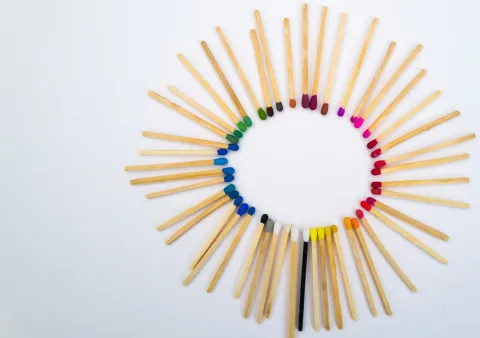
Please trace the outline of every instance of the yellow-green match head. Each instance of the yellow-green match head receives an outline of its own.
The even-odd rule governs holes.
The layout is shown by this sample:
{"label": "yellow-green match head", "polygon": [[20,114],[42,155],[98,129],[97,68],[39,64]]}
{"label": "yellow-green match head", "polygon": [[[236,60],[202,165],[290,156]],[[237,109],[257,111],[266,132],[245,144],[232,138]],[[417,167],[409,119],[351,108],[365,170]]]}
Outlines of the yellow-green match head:
{"label": "yellow-green match head", "polygon": [[310,231],[310,237],[312,241],[316,241],[317,239],[317,229],[315,228],[311,228]]}
{"label": "yellow-green match head", "polygon": [[325,228],[323,227],[319,227],[317,228],[318,238],[320,239],[324,239],[325,237]]}

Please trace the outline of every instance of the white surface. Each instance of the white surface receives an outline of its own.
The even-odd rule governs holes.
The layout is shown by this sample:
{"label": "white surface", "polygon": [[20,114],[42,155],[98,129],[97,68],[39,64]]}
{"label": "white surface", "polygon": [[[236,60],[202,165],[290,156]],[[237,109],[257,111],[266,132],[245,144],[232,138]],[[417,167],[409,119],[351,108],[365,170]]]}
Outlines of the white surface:
{"label": "white surface", "polygon": [[[428,75],[392,115],[390,122],[438,88],[444,90],[441,98],[400,129],[395,136],[454,109],[461,109],[462,116],[390,152],[388,156],[469,132],[478,132],[479,27],[477,3],[470,1],[331,1],[310,3],[310,69],[313,69],[321,6],[330,5],[319,98],[321,102],[341,10],[349,13],[329,116],[288,107],[282,17],[291,17],[297,101],[300,106],[300,59],[301,1],[260,0],[228,1],[215,0],[141,1],[3,1],[0,10],[0,39],[2,46],[0,69],[0,89],[2,176],[0,256],[0,336],[12,338],[141,337],[281,337],[286,335],[288,259],[285,263],[271,319],[259,325],[240,316],[244,301],[235,301],[232,296],[234,281],[253,229],[264,211],[276,220],[304,227],[338,223],[358,315],[356,324],[349,319],[343,289],[341,295],[346,329],[327,333],[332,337],[478,337],[479,286],[479,183],[475,174],[480,168],[475,142],[439,152],[433,157],[467,151],[473,154],[468,162],[389,175],[393,179],[470,175],[472,184],[402,190],[472,202],[470,211],[385,198],[379,199],[452,235],[446,244],[402,224],[449,259],[450,266],[442,266],[368,215],[380,238],[419,288],[418,294],[411,294],[367,238],[395,315],[389,318],[384,314],[377,292],[373,292],[380,315],[375,320],[369,313],[341,222],[368,193],[370,160],[359,132],[335,115],[372,16],[381,18],[348,110],[353,110],[392,38],[399,43],[385,74],[390,75],[418,42],[426,47],[375,112],[377,116],[421,67],[428,68]],[[217,186],[149,201],[142,195],[179,183],[132,188],[127,180],[144,174],[125,174],[123,165],[174,161],[170,158],[139,157],[135,152],[142,148],[196,148],[141,138],[142,129],[218,140],[216,136],[146,97],[148,88],[170,97],[166,86],[171,83],[212,110],[226,117],[175,57],[182,51],[234,109],[199,44],[205,38],[256,124],[247,132],[239,153],[228,157],[239,173],[235,182],[247,202],[258,208],[256,216],[212,295],[204,291],[228,245],[224,245],[189,287],[181,286],[189,261],[226,210],[212,216],[169,248],[162,243],[174,229],[157,234],[154,226],[221,188]],[[261,9],[285,112],[266,122],[259,121],[214,30],[215,25],[221,25],[260,100],[259,81],[248,32],[254,26],[253,9]],[[306,330],[297,337],[316,337],[311,324],[311,304],[307,301]]]}

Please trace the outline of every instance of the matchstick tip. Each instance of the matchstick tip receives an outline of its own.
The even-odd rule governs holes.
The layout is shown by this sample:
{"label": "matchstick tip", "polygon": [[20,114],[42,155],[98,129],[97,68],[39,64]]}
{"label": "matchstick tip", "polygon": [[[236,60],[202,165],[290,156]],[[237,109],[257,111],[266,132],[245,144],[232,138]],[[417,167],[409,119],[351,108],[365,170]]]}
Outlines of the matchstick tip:
{"label": "matchstick tip", "polygon": [[364,119],[362,117],[358,117],[355,122],[354,125],[354,126],[357,130],[359,128],[363,125]]}
{"label": "matchstick tip", "polygon": [[317,108],[317,95],[312,95],[312,97],[310,99],[309,106],[311,110],[316,110]]}
{"label": "matchstick tip", "polygon": [[251,127],[253,124],[253,123],[250,117],[249,116],[245,116],[243,119],[247,127]]}
{"label": "matchstick tip", "polygon": [[360,206],[361,204],[361,207],[368,211],[370,211],[372,207],[372,206],[365,201],[361,201]]}
{"label": "matchstick tip", "polygon": [[282,102],[276,102],[276,110],[280,112],[284,111],[283,110],[283,106]]}
{"label": "matchstick tip", "polygon": [[[239,129],[243,132],[245,132],[247,129],[246,125],[241,121],[240,121],[236,123],[238,124],[237,125]],[[232,143],[234,143],[233,141]]]}
{"label": "matchstick tip", "polygon": [[349,217],[345,217],[344,220],[344,224],[347,230],[351,230],[352,228],[351,219]]}
{"label": "matchstick tip", "polygon": [[274,116],[274,112],[272,107],[267,107],[267,114],[269,117],[273,117]]}
{"label": "matchstick tip", "polygon": [[221,148],[217,150],[217,154],[220,155],[226,155],[228,154],[228,150],[224,148]]}
{"label": "matchstick tip", "polygon": [[362,133],[363,138],[367,138],[371,136],[371,131],[368,129],[366,129],[363,133],[363,135]]}
{"label": "matchstick tip", "polygon": [[372,197],[368,197],[366,201],[367,201],[367,203],[373,206],[375,205],[376,201],[376,199]]}
{"label": "matchstick tip", "polygon": [[235,173],[235,169],[232,167],[225,167],[227,168],[223,168],[222,171],[224,174],[231,175]]}
{"label": "matchstick tip", "polygon": [[357,117],[354,115],[352,115],[350,119],[350,121],[353,125],[357,120]]}
{"label": "matchstick tip", "polygon": [[263,214],[261,217],[261,223],[265,224],[266,223],[268,219],[268,215],[267,214]]}
{"label": "matchstick tip", "polygon": [[239,150],[239,146],[236,144],[229,144],[228,146],[228,150],[234,151],[238,151]]}
{"label": "matchstick tip", "polygon": [[232,175],[228,175],[224,176],[224,182],[228,183],[233,181],[234,180],[234,176]]}
{"label": "matchstick tip", "polygon": [[249,207],[249,205],[245,203],[243,203],[243,205],[242,203],[237,211],[237,215],[242,216],[248,211]]}
{"label": "matchstick tip", "polygon": [[381,169],[379,168],[374,168],[371,170],[371,174],[375,176],[381,175]]}
{"label": "matchstick tip", "polygon": [[374,164],[374,167],[377,168],[381,168],[387,165],[387,162],[384,160],[378,160],[380,161],[376,161]]}
{"label": "matchstick tip", "polygon": [[296,100],[294,99],[290,99],[289,104],[289,105],[291,108],[295,108],[296,106]]}
{"label": "matchstick tip", "polygon": [[321,113],[322,115],[326,115],[328,113],[329,105],[328,103],[324,103],[321,108]]}
{"label": "matchstick tip", "polygon": [[378,144],[378,140],[376,139],[373,140],[369,142],[368,141],[367,147],[368,149],[372,149]]}
{"label": "matchstick tip", "polygon": [[213,164],[216,165],[226,165],[228,163],[228,159],[224,158],[217,158],[213,160]]}
{"label": "matchstick tip", "polygon": [[258,108],[257,112],[259,117],[261,120],[265,120],[267,119],[267,115],[264,110],[264,109],[260,107],[261,108]]}
{"label": "matchstick tip", "polygon": [[364,218],[364,214],[362,210],[358,209],[356,211],[356,215],[359,219],[363,219]]}
{"label": "matchstick tip", "polygon": [[256,208],[254,207],[250,207],[248,210],[248,215],[253,216],[255,214],[256,210]]}
{"label": "matchstick tip", "polygon": [[225,137],[228,141],[234,144],[237,144],[239,141],[240,140],[236,137],[230,134],[227,134]]}
{"label": "matchstick tip", "polygon": [[354,229],[358,229],[360,227],[359,224],[358,220],[356,218],[352,218],[351,223],[352,221],[352,226]]}
{"label": "matchstick tip", "polygon": [[243,203],[243,198],[242,196],[238,196],[235,198],[234,205],[238,207],[239,206]]}
{"label": "matchstick tip", "polygon": [[380,195],[382,194],[382,190],[377,188],[372,188],[371,190],[372,194],[376,195]]}
{"label": "matchstick tip", "polygon": [[[306,109],[307,108],[309,107],[309,98],[308,94],[303,94],[302,97],[302,107]],[[313,100],[313,95],[312,98]]]}
{"label": "matchstick tip", "polygon": [[235,191],[236,188],[234,184],[230,184],[228,185],[223,189],[224,193],[228,195],[230,193],[234,191]]}
{"label": "matchstick tip", "polygon": [[345,109],[342,107],[340,107],[337,113],[337,114],[339,117],[343,117],[345,113]]}
{"label": "matchstick tip", "polygon": [[235,191],[230,192],[228,195],[230,199],[235,199],[239,196],[239,192],[235,190]]}
{"label": "matchstick tip", "polygon": [[378,157],[382,152],[382,150],[383,149],[379,148],[375,150],[371,153],[371,157],[374,158]]}
{"label": "matchstick tip", "polygon": [[236,136],[237,138],[241,138],[243,137],[243,133],[241,131],[237,130],[236,129],[233,133],[235,137]]}
{"label": "matchstick tip", "polygon": [[371,183],[371,187],[374,188],[381,188],[382,184],[382,182],[376,181],[372,182]]}

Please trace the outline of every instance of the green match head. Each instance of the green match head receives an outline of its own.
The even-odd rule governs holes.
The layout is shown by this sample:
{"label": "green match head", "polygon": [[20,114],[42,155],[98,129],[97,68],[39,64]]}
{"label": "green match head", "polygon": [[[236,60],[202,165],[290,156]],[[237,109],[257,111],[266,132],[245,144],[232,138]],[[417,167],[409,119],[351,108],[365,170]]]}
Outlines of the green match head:
{"label": "green match head", "polygon": [[253,123],[249,116],[245,116],[243,119],[245,123],[248,126],[246,127],[250,127],[254,124]]}
{"label": "green match head", "polygon": [[239,142],[239,139],[236,137],[230,134],[227,134],[225,138],[231,143],[236,144]]}
{"label": "green match head", "polygon": [[267,118],[267,116],[263,108],[260,107],[257,111],[259,116],[261,120],[266,120]]}
{"label": "green match head", "polygon": [[238,128],[243,132],[245,132],[247,129],[246,125],[241,121],[240,120],[237,124]]}
{"label": "green match head", "polygon": [[233,133],[237,138],[241,138],[243,137],[243,133],[241,131],[237,130],[236,129]]}

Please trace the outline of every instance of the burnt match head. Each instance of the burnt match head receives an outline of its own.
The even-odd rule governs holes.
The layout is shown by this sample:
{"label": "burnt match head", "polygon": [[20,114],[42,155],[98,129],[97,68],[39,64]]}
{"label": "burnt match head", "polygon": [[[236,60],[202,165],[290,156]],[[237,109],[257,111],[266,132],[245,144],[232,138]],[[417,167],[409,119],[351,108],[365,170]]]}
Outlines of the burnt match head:
{"label": "burnt match head", "polygon": [[283,106],[282,102],[277,102],[276,105],[276,110],[280,112],[283,111]]}
{"label": "burnt match head", "polygon": [[263,214],[261,217],[261,223],[265,224],[266,223],[268,219],[268,215],[267,214]]}
{"label": "burnt match head", "polygon": [[322,115],[326,115],[328,113],[329,105],[328,103],[324,103],[321,108],[321,113]]}
{"label": "burnt match head", "polygon": [[291,108],[295,108],[296,106],[296,100],[294,99],[290,99],[289,104],[289,105]]}
{"label": "burnt match head", "polygon": [[274,116],[274,112],[272,107],[267,107],[267,114],[269,117],[273,117]]}
{"label": "burnt match head", "polygon": [[308,94],[303,94],[302,97],[302,107],[306,109],[307,108],[309,107],[309,99]]}

